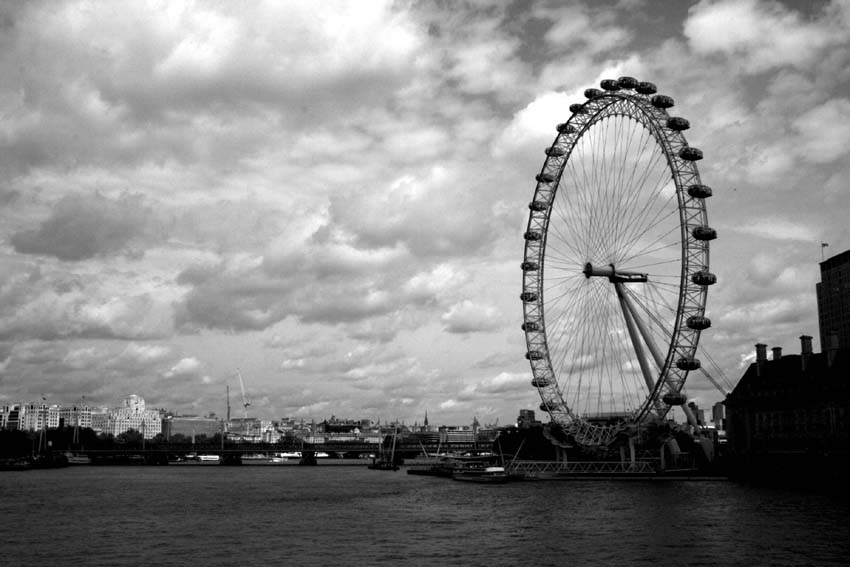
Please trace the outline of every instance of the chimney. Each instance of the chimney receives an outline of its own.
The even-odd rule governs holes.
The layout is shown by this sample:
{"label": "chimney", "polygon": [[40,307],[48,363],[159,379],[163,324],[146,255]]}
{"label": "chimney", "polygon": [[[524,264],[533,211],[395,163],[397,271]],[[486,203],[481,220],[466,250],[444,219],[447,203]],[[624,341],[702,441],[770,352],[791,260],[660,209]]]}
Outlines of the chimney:
{"label": "chimney", "polygon": [[782,347],[774,347],[770,350],[772,350],[772,359],[773,361],[777,361],[781,359],[782,357]]}
{"label": "chimney", "polygon": [[756,372],[757,376],[761,376],[761,370],[763,366],[767,359],[767,344],[758,343],[755,345],[756,351]]}
{"label": "chimney", "polygon": [[800,336],[801,346],[801,368],[803,372],[807,371],[809,359],[812,354],[812,337],[807,335]]}
{"label": "chimney", "polygon": [[833,365],[839,348],[839,339],[838,334],[833,331],[828,334],[826,338],[826,343],[827,364],[830,369]]}

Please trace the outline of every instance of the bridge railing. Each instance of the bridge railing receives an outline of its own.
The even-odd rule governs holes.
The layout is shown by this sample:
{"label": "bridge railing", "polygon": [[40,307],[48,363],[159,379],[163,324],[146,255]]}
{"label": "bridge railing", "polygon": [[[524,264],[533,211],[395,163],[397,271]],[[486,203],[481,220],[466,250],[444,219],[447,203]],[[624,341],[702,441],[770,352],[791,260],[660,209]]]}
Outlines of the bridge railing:
{"label": "bridge railing", "polygon": [[[139,455],[159,453],[176,454],[200,453],[225,455],[226,454],[251,454],[258,453],[267,454],[287,452],[326,452],[330,454],[353,453],[376,453],[382,450],[380,444],[363,442],[282,443],[238,443],[226,442],[223,447],[215,443],[181,444],[167,443],[149,443],[145,445],[116,445],[110,448],[92,449],[75,449],[70,452],[89,455],[132,454]],[[396,452],[408,456],[421,455],[423,451],[433,455],[439,450],[443,452],[464,452],[482,449],[482,445],[469,442],[442,444],[424,444],[417,442],[399,442],[396,447]],[[388,449],[385,445],[384,450]]]}
{"label": "bridge railing", "polygon": [[613,475],[657,474],[658,470],[658,460],[640,460],[642,461],[628,462],[594,461],[559,462],[547,461],[516,461],[506,466],[508,473],[531,478],[548,476]]}

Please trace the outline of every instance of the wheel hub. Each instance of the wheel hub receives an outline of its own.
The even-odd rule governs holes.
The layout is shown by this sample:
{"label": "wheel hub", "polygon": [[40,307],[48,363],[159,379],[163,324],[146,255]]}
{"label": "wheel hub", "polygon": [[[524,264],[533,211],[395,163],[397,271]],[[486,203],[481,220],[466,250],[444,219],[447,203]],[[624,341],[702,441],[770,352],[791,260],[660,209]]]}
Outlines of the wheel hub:
{"label": "wheel hub", "polygon": [[648,275],[644,273],[617,270],[613,264],[603,267],[595,267],[588,261],[583,269],[583,273],[588,280],[591,276],[600,277],[607,277],[611,283],[644,283],[648,281]]}

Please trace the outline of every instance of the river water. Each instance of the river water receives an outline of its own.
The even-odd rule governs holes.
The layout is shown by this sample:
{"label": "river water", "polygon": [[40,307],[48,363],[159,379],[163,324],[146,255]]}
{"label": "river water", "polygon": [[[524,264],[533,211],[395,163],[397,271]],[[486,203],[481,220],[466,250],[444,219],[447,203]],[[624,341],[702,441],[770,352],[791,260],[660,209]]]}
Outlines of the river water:
{"label": "river water", "polygon": [[356,466],[245,466],[85,467],[0,473],[0,562],[4,565],[202,566],[301,565],[461,565],[465,566],[636,565],[850,565],[850,498],[836,493],[759,488],[723,481],[545,481],[486,486]]}

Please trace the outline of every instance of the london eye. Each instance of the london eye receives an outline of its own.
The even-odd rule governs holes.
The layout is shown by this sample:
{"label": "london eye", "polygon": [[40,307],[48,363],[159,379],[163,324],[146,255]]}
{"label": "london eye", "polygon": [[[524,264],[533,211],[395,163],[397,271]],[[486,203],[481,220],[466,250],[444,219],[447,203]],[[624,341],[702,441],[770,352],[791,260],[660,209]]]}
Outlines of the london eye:
{"label": "london eye", "polygon": [[529,210],[522,267],[523,328],[534,385],[541,397],[541,408],[575,442],[589,447],[610,444],[619,434],[647,422],[664,420],[673,407],[681,407],[688,421],[696,425],[683,388],[689,373],[702,365],[696,356],[700,333],[712,324],[705,314],[707,290],[717,279],[709,270],[709,243],[717,234],[708,224],[706,202],[713,190],[701,182],[696,162],[702,158],[702,151],[688,144],[683,133],[690,126],[687,119],[668,114],[674,99],[658,93],[654,84],[627,77],[602,81],[600,87],[585,90],[586,102],[570,105],[570,119],[557,126],[557,133],[538,175]]}

